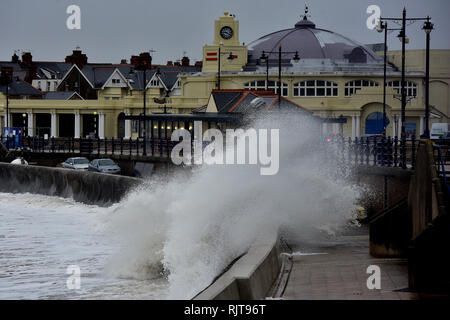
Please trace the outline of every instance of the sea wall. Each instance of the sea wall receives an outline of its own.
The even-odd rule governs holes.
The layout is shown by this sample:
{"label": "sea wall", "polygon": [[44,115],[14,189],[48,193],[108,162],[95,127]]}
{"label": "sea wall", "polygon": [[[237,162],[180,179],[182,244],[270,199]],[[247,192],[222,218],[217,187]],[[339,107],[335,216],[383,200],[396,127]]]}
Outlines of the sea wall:
{"label": "sea wall", "polygon": [[0,163],[0,192],[17,193],[31,193],[69,198],[88,204],[109,205],[120,201],[130,189],[138,186],[143,181],[137,178],[83,171],[77,171],[68,169],[33,166],[16,165],[5,163]]}
{"label": "sea wall", "polygon": [[276,232],[268,236],[265,240],[258,241],[252,246],[251,246],[247,253],[240,258],[232,265],[230,269],[217,278],[211,285],[195,297],[194,300],[257,300],[265,298],[276,280],[280,272],[282,261],[280,243],[278,235]]}

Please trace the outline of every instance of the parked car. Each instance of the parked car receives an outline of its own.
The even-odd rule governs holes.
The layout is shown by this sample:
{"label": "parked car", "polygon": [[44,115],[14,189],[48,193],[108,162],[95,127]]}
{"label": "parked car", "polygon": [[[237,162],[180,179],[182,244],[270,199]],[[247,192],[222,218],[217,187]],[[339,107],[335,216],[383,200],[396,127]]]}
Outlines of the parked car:
{"label": "parked car", "polygon": [[87,158],[83,157],[72,157],[74,158],[69,158],[64,162],[62,164],[62,168],[72,169],[77,170],[88,170],[89,162],[89,161]]}
{"label": "parked car", "polygon": [[94,159],[89,163],[89,167],[88,170],[97,172],[115,174],[120,173],[120,168],[113,160],[109,159]]}
{"label": "parked car", "polygon": [[11,164],[22,165],[28,165],[28,163],[23,157],[19,157],[17,158],[11,162]]}

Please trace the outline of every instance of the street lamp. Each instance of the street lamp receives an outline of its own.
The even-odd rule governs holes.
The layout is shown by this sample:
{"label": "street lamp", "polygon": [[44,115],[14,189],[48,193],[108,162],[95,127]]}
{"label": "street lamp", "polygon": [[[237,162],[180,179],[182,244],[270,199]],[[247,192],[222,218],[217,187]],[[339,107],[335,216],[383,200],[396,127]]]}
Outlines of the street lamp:
{"label": "street lamp", "polygon": [[403,8],[402,14],[402,18],[397,18],[389,17],[391,18],[381,17],[379,18],[380,22],[389,20],[394,21],[401,21],[401,30],[398,36],[402,44],[402,64],[401,87],[401,149],[401,156],[402,168],[406,168],[406,144],[405,121],[406,93],[405,84],[405,44],[410,41],[406,38],[406,21],[410,21],[427,20],[429,23],[430,17],[424,18],[406,18],[406,8]]}
{"label": "street lamp", "polygon": [[10,89],[9,85],[12,81],[12,76],[13,72],[11,68],[6,68],[1,71],[1,73],[0,80],[1,84],[6,86],[6,127],[9,128],[9,89]]}
{"label": "street lamp", "polygon": [[227,60],[231,61],[235,59],[235,58],[232,53],[233,52],[223,52],[222,54],[221,49],[222,43],[219,44],[218,55],[218,88],[220,91],[220,84],[221,78],[220,80],[221,70],[221,55],[229,54],[229,56],[227,58]]}
{"label": "street lamp", "polygon": [[[146,72],[151,69],[151,65],[149,66],[144,62],[139,65],[135,66],[135,70],[143,71],[143,115],[144,119],[143,138],[144,139],[143,144],[143,156],[147,156],[146,143],[146,122],[145,118],[146,114],[146,84],[147,86]],[[132,68],[128,74],[132,75],[135,73],[133,69]],[[142,114],[140,114],[140,119],[141,117],[140,123],[142,123]]]}
{"label": "street lamp", "polygon": [[433,29],[434,24],[429,20],[431,19],[428,15],[422,29],[425,31],[426,35],[426,76],[425,80],[426,84],[425,103],[425,129],[423,135],[424,138],[428,139],[430,138],[429,123],[429,70],[430,46],[430,34]]}
{"label": "street lamp", "polygon": [[271,54],[278,53],[278,105],[280,109],[281,99],[281,58],[282,54],[295,54],[294,58],[292,59],[297,63],[300,59],[298,52],[299,51],[292,52],[286,51],[282,51],[282,48],[280,44],[279,46],[279,50],[277,51],[263,51],[261,56],[260,59],[263,63],[266,62],[266,90],[268,90],[269,74],[269,59],[268,54],[266,57],[266,53]]}
{"label": "street lamp", "polygon": [[387,32],[390,31],[397,30],[401,30],[398,28],[388,28],[387,22],[382,23],[381,19],[379,19],[377,27],[377,31],[380,32],[380,33],[384,31],[384,61],[383,82],[383,135],[386,136],[386,97],[387,75],[386,77],[387,69]]}

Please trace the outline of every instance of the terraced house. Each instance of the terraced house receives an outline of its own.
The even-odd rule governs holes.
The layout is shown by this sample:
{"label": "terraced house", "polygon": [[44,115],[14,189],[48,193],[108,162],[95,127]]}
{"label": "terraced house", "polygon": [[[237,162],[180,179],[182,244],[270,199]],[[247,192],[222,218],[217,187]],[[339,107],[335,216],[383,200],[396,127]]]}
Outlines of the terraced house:
{"label": "terraced house", "polygon": [[[27,53],[20,61],[16,55],[9,62],[0,62],[1,69],[12,68],[13,77],[9,97],[9,126],[27,127],[27,135],[73,136],[126,137],[139,135],[139,122],[124,119],[124,115],[138,115],[143,113],[144,92],[146,99],[146,114],[166,112],[184,114],[195,112],[216,113],[238,108],[218,108],[214,102],[214,96],[230,96],[226,92],[248,96],[253,90],[258,101],[249,101],[242,110],[250,110],[253,105],[270,109],[281,98],[280,106],[286,105],[308,110],[318,117],[329,118],[346,118],[346,124],[324,123],[323,133],[338,132],[349,138],[382,131],[383,90],[383,45],[363,45],[336,32],[317,27],[306,15],[289,28],[269,34],[247,44],[239,41],[239,22],[226,11],[214,24],[214,42],[203,47],[203,61],[192,65],[186,56],[178,63],[169,62],[165,65],[152,65],[149,53],[133,56],[129,62],[96,64],[88,63],[85,55],[78,49],[63,62],[33,62]],[[406,50],[406,83],[407,97],[405,129],[408,135],[420,135],[424,129],[425,93],[425,50]],[[431,50],[430,88],[431,122],[450,122],[450,50]],[[387,109],[387,135],[398,135],[401,125],[400,78],[401,52],[388,50],[386,111]],[[0,108],[1,124],[6,127],[6,92],[4,84],[0,89]],[[261,99],[261,95],[272,95],[273,99]],[[13,94],[13,88],[23,87]],[[277,84],[281,73],[281,85]]]}

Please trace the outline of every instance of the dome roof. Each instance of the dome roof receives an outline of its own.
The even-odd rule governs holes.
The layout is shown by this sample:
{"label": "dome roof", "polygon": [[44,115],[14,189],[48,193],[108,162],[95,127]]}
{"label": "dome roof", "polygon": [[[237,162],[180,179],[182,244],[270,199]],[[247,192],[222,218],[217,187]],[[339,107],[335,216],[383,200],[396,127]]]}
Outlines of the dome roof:
{"label": "dome roof", "polygon": [[[278,49],[281,44],[283,51],[298,52],[301,59],[315,59],[346,60],[350,63],[362,63],[379,62],[383,59],[369,48],[357,42],[339,34],[331,31],[317,28],[313,22],[307,19],[306,14],[303,19],[295,24],[294,28],[287,29],[275,32],[264,36],[252,42],[248,45],[249,53],[249,62],[254,62],[261,57],[263,51],[269,56],[269,60],[274,60],[278,61]],[[284,64],[293,58],[295,53],[290,54],[283,54],[282,59]],[[276,52],[270,54],[267,52]]]}

